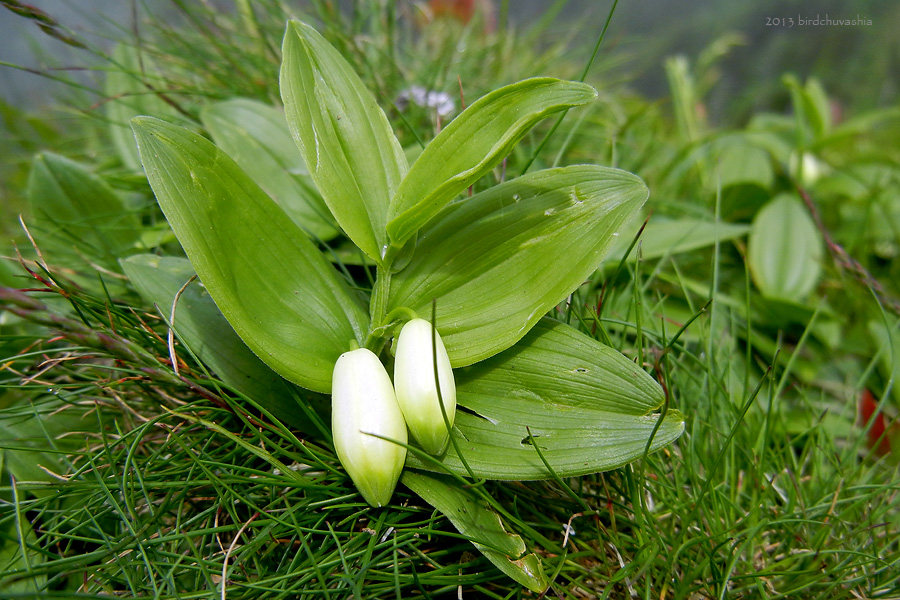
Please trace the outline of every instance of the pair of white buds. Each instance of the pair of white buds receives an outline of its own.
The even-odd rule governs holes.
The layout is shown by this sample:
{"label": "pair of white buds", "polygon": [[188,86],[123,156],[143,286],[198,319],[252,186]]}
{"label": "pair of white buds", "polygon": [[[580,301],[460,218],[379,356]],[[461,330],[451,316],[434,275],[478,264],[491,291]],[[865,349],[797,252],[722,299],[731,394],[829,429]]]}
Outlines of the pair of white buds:
{"label": "pair of white buds", "polygon": [[440,399],[436,385],[431,323],[422,319],[413,319],[404,325],[396,342],[393,385],[380,359],[370,350],[363,348],[344,353],[337,360],[333,373],[332,402],[332,428],[335,447],[339,460],[366,501],[373,506],[383,506],[389,502],[406,460],[407,427],[418,445],[428,453],[437,455],[444,451],[449,439],[448,423],[452,428],[456,405],[456,390],[449,358],[439,335],[434,331],[437,360],[437,379],[440,383]]}

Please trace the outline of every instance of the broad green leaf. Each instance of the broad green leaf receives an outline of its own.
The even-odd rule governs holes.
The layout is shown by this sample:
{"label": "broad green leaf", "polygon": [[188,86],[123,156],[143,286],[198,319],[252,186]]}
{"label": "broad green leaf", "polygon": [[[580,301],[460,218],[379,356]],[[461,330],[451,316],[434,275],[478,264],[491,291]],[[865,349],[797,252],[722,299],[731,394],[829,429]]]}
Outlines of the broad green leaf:
{"label": "broad green leaf", "polygon": [[500,518],[483,500],[470,490],[464,489],[447,477],[408,470],[401,477],[402,483],[447,517],[460,533],[468,537],[479,551],[499,569],[518,583],[537,593],[543,592],[549,585],[539,557],[533,553],[526,554],[526,545],[519,535],[506,531]]}
{"label": "broad green leaf", "polygon": [[649,193],[640,178],[620,170],[584,165],[535,172],[497,186],[449,207],[422,231],[411,263],[392,278],[388,310],[407,307],[424,316],[430,315],[432,299],[437,300],[437,325],[454,367],[467,365],[496,354],[514,344],[549,310],[571,293],[596,269],[621,228],[643,204]]}
{"label": "broad green leaf", "polygon": [[[173,326],[179,337],[221,380],[239,392],[253,399],[283,421],[305,431],[316,431],[293,397],[288,383],[258,358],[239,338],[199,281],[187,286],[178,299]],[[195,273],[188,259],[144,254],[134,256],[122,261],[123,270],[136,289],[146,301],[158,307],[162,314],[169,318],[176,295]]]}
{"label": "broad green leaf", "polygon": [[64,476],[70,472],[70,464],[66,456],[82,449],[85,436],[96,431],[96,421],[84,419],[88,409],[49,396],[42,400],[16,401],[0,410],[0,450],[6,470],[20,482],[47,484],[45,489],[30,485],[29,493],[42,497],[57,494],[56,485],[61,481],[50,473]]}
{"label": "broad green leaf", "polygon": [[593,101],[597,95],[595,89],[586,84],[547,78],[533,78],[500,88],[479,99],[446,126],[428,145],[413,165],[391,201],[388,230],[393,246],[400,247],[420,228],[446,206],[449,202],[500,162],[538,121],[553,113]]}
{"label": "broad green leaf", "polygon": [[238,335],[266,364],[287,379],[314,391],[330,392],[332,367],[340,354],[348,349],[351,340],[363,341],[369,319],[358,298],[297,225],[232,160],[209,141],[185,129],[148,117],[139,117],[132,121],[147,176],[165,215],[204,285]]}
{"label": "broad green leaf", "polygon": [[[650,376],[623,355],[564,324],[545,317],[514,347],[483,362],[456,371],[458,408],[453,433],[460,451],[476,476],[492,479],[523,480],[549,478],[550,473],[529,439],[528,428],[546,460],[560,477],[576,476],[616,468],[642,457],[660,415],[653,412],[664,403],[663,390]],[[653,439],[650,450],[655,451],[677,439],[684,430],[683,416],[677,411],[669,409]],[[442,460],[444,466],[459,474],[467,472],[452,443]],[[406,465],[433,470],[434,466],[410,455]]]}
{"label": "broad green leaf", "polygon": [[277,108],[250,99],[233,99],[204,106],[200,118],[216,145],[232,158],[299,226],[320,240],[329,240],[338,234],[333,218],[308,174],[302,157],[292,139],[283,113]]}
{"label": "broad green leaf", "polygon": [[814,288],[820,275],[823,246],[821,236],[812,218],[800,199],[790,194],[781,194],[768,203],[754,219],[748,242],[748,261],[754,281],[764,296],[790,301],[802,301]]}
{"label": "broad green leaf", "polygon": [[6,525],[0,529],[0,590],[14,598],[31,598],[46,597],[47,574],[28,574],[31,570],[45,563],[44,554],[31,525],[26,516],[24,507],[13,518],[5,519]]}
{"label": "broad green leaf", "polygon": [[[665,170],[665,179],[677,189],[698,176],[711,198],[721,194],[721,207],[720,216],[727,221],[750,220],[771,197],[770,190],[775,181],[773,152],[780,152],[781,148],[773,147],[774,141],[781,142],[781,137],[771,133],[741,131],[707,136],[700,141],[683,147]],[[697,193],[695,185],[688,193]],[[785,156],[790,153],[788,147]]]}
{"label": "broad green leaf", "polygon": [[78,163],[50,152],[37,155],[34,159],[28,182],[27,192],[39,243],[44,236],[78,256],[100,261],[109,266],[114,266],[116,260],[120,254],[135,245],[139,237],[139,225],[136,216],[126,208],[115,192],[100,178]]}
{"label": "broad green leaf", "polygon": [[770,155],[763,149],[745,141],[741,135],[720,140],[717,150],[717,165],[718,183],[723,189],[731,186],[752,184],[768,190],[774,182],[774,172]]}
{"label": "broad green leaf", "polygon": [[[651,260],[689,252],[714,245],[717,241],[721,243],[742,237],[749,231],[750,226],[742,224],[718,223],[693,219],[655,220],[651,219],[645,227],[640,240],[641,256],[643,260]],[[615,244],[608,257],[604,260],[604,264],[614,264],[622,258],[640,227],[641,222],[636,222],[618,236]],[[628,257],[629,261],[635,261],[638,253],[633,250]]]}
{"label": "broad green leaf", "polygon": [[287,121],[312,178],[341,228],[370,258],[381,261],[388,244],[385,230],[389,203],[408,168],[405,156],[384,113],[373,96],[340,53],[310,26],[298,21],[290,21],[284,39],[280,83]]}
{"label": "broad green leaf", "polygon": [[716,186],[715,194],[721,189],[720,214],[726,219],[732,221],[749,220],[771,197],[771,190],[775,177],[771,156],[766,150],[751,143],[743,135],[727,136],[717,143],[713,152],[715,177],[711,183]]}
{"label": "broad green leaf", "polygon": [[[794,326],[803,325],[808,325],[815,315],[817,310],[815,305],[810,305],[804,301],[762,296],[754,296],[751,301],[754,314],[754,320],[768,329],[783,329]],[[815,334],[817,328],[812,328],[809,332]]]}
{"label": "broad green leaf", "polygon": [[160,79],[160,85],[154,85],[158,77],[152,61],[148,55],[131,46],[119,45],[113,50],[110,61],[113,66],[107,73],[104,88],[105,96],[109,99],[105,104],[106,114],[109,121],[109,135],[122,162],[129,170],[140,172],[142,168],[130,121],[135,116],[148,115],[171,120],[176,119],[176,111],[160,97],[153,87],[162,88]]}

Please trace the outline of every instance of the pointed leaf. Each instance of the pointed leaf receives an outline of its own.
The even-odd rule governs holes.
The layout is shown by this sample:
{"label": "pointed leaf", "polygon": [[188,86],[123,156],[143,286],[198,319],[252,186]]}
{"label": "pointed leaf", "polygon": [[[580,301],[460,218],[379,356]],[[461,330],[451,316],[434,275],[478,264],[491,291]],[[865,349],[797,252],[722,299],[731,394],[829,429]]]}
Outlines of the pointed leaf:
{"label": "pointed leaf", "polygon": [[[552,476],[529,440],[527,427],[556,474],[563,477],[574,476],[617,468],[641,457],[660,415],[650,412],[663,405],[664,395],[660,386],[640,368],[618,352],[557,321],[543,319],[522,341],[505,352],[473,366],[456,371],[458,410],[453,434],[466,461],[478,477],[509,480],[543,479]],[[655,451],[677,439],[684,430],[683,416],[677,411],[669,410],[654,437],[650,450]],[[467,473],[452,444],[441,460],[446,467],[463,476]],[[406,462],[409,466],[434,470],[432,466],[411,455]]]}
{"label": "pointed leaf", "polygon": [[100,178],[78,163],[64,157],[48,152],[37,155],[34,160],[28,182],[28,196],[34,218],[42,233],[69,250],[75,249],[75,253],[103,262],[115,268],[118,255],[134,245],[139,240],[137,217],[128,210],[114,191]]}
{"label": "pointed leaf", "polygon": [[287,120],[310,174],[335,218],[346,234],[371,258],[381,261],[387,242],[385,228],[389,202],[408,168],[405,156],[384,113],[351,67],[338,51],[311,27],[298,21],[290,21],[284,39],[280,84]]}
{"label": "pointed leaf", "polygon": [[229,158],[209,141],[185,129],[152,118],[142,117],[132,120],[146,174],[161,207],[207,290],[240,337],[261,359],[282,376],[314,391],[330,392],[332,367],[340,354],[348,348],[350,340],[362,341],[368,325],[367,314],[348,286],[294,222]]}
{"label": "pointed leaf", "polygon": [[517,342],[543,315],[578,287],[598,266],[623,224],[639,209],[649,194],[641,179],[624,171],[594,166],[577,166],[536,172],[505,183],[449,207],[422,232],[411,263],[393,277],[388,308],[408,307],[422,315],[429,315],[432,299],[437,299],[437,326],[454,367],[470,364],[496,354]]}
{"label": "pointed leaf", "polygon": [[420,228],[453,199],[500,162],[536,123],[552,113],[593,101],[597,95],[595,89],[586,84],[549,78],[533,78],[500,88],[479,99],[450,123],[430,142],[402,182],[390,205],[388,232],[394,246],[400,247]]}
{"label": "pointed leaf", "polygon": [[[283,421],[306,432],[314,432],[315,428],[293,398],[287,382],[264,363],[242,342],[200,282],[195,282],[185,288],[178,298],[174,323],[174,328],[182,342],[224,382],[239,392],[253,399]],[[123,269],[136,289],[147,302],[156,306],[168,318],[176,295],[195,273],[189,261],[178,257],[160,257],[149,253],[130,257],[122,262]]]}
{"label": "pointed leaf", "polygon": [[537,593],[543,592],[549,585],[539,557],[533,553],[526,554],[526,545],[519,535],[506,531],[500,518],[485,502],[470,490],[464,489],[446,477],[407,470],[401,478],[402,483],[447,517],[460,533],[468,537],[479,551],[504,573],[520,584]]}
{"label": "pointed leaf", "polygon": [[813,289],[818,281],[824,249],[821,236],[812,218],[800,199],[790,194],[781,194],[764,207],[754,219],[748,241],[748,261],[754,281],[764,296],[790,301],[802,301]]}
{"label": "pointed leaf", "polygon": [[257,101],[238,98],[206,105],[201,112],[201,119],[216,145],[232,158],[299,226],[320,240],[329,240],[338,234],[333,218],[307,172],[303,159],[292,139],[283,113],[278,109]]}

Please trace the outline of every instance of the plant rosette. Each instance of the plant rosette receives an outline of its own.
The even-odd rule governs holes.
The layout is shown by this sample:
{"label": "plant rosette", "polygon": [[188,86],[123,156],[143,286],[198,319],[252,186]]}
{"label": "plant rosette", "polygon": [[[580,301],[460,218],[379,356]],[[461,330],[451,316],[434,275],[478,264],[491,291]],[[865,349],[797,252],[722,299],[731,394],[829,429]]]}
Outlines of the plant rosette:
{"label": "plant rosette", "polygon": [[[487,535],[499,527],[496,514],[480,504],[478,492],[460,485],[459,477],[521,480],[576,476],[620,467],[676,440],[685,426],[679,411],[663,410],[664,392],[657,382],[625,356],[567,325],[544,316],[593,274],[615,239],[649,197],[642,179],[625,171],[593,165],[577,165],[529,173],[465,198],[463,192],[491,171],[541,118],[594,101],[597,93],[590,85],[545,77],[529,79],[492,91],[467,107],[435,136],[411,166],[382,109],[342,55],[310,26],[293,20],[286,26],[280,82],[286,125],[297,148],[266,147],[282,137],[260,134],[247,118],[247,141],[231,140],[247,170],[202,135],[147,115],[132,120],[140,158],[158,203],[212,300],[247,347],[281,377],[312,391],[334,394],[335,445],[341,428],[406,449],[396,421],[384,432],[369,432],[357,413],[372,410],[356,395],[344,404],[342,378],[369,378],[395,329],[413,315],[426,315],[436,300],[435,324],[445,352],[438,357],[438,372],[455,371],[457,412],[454,419],[449,392],[443,397],[445,414],[424,428],[407,414],[414,438],[428,453],[409,445],[402,482],[444,513],[500,569],[533,590],[545,589],[547,583],[535,554],[525,556],[520,537],[511,546]],[[308,232],[325,230],[333,222],[375,265],[374,285],[367,296],[321,251]],[[261,181],[264,162],[298,151],[306,168],[297,180],[318,193],[282,194],[277,200],[263,190],[273,181]],[[362,351],[370,352],[360,373],[343,374],[342,358]],[[380,374],[353,394],[388,395],[389,384]],[[449,442],[421,433],[429,427],[445,429],[450,424]],[[388,499],[361,486],[366,501],[383,506]],[[270,128],[277,120],[269,108],[260,122]],[[469,521],[451,515],[462,507],[472,512]],[[303,214],[318,214],[316,223],[303,227]],[[406,386],[402,365],[393,385]],[[394,454],[382,466],[393,476]],[[247,115],[247,102],[231,108]],[[320,203],[331,213],[323,218]]]}

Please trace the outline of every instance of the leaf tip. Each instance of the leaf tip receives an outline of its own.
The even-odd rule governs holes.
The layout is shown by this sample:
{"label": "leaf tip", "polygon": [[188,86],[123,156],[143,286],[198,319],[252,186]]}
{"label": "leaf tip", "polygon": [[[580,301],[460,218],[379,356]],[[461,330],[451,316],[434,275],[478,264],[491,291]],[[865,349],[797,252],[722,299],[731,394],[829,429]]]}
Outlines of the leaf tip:
{"label": "leaf tip", "polygon": [[318,35],[318,33],[313,27],[298,19],[292,19],[288,21],[286,29],[285,42],[289,38],[288,33],[293,31],[298,41],[304,41],[309,37],[314,34]]}
{"label": "leaf tip", "polygon": [[155,120],[154,118],[147,116],[135,116],[129,121],[133,129],[143,127]]}
{"label": "leaf tip", "polygon": [[157,118],[146,116],[135,116],[130,121],[132,132],[140,150],[140,142],[145,141],[152,135],[160,129],[160,125],[165,124],[165,122]]}

